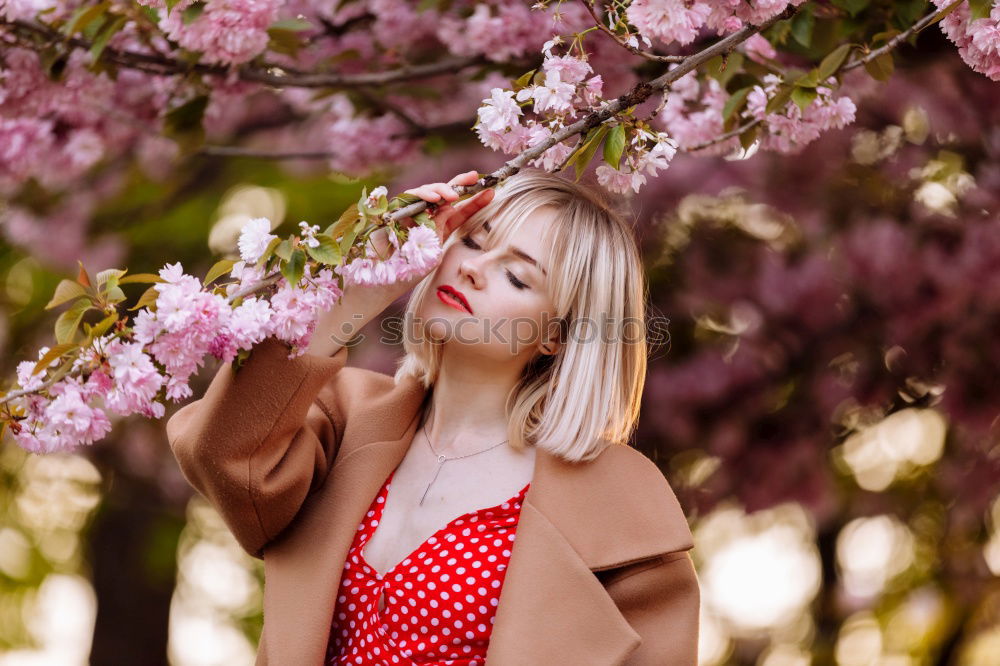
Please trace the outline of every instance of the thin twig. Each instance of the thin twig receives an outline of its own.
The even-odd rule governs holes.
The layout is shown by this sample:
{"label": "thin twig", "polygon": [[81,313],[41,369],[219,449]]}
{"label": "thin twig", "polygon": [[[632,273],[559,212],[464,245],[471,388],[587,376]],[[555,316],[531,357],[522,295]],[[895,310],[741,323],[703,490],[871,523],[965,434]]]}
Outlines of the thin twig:
{"label": "thin twig", "polygon": [[686,56],[680,55],[674,55],[662,56],[650,53],[642,50],[629,44],[609,28],[605,26],[594,10],[593,4],[593,0],[579,0],[586,8],[593,18],[598,28],[609,36],[622,47],[637,56],[656,62],[667,62],[669,63],[682,62]]}
{"label": "thin twig", "polygon": [[873,60],[890,51],[912,34],[918,32],[944,15],[965,0],[956,0],[949,5],[938,11],[930,13],[922,18],[909,28],[892,38],[881,47],[872,51],[866,55],[841,67],[839,71],[846,72],[852,70]]}

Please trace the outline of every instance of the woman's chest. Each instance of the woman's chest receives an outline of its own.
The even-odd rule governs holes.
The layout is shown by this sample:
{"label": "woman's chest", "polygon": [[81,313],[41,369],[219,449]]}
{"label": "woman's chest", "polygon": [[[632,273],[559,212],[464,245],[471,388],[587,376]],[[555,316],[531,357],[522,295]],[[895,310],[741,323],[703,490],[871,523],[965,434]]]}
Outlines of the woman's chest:
{"label": "woman's chest", "polygon": [[481,546],[474,534],[455,529],[460,524],[477,520],[476,529],[492,531],[511,521],[516,525],[516,511],[530,480],[501,471],[488,475],[493,478],[477,477],[457,469],[439,471],[408,464],[405,459],[388,477],[370,507],[366,519],[371,523],[364,535],[363,555],[366,561],[374,570],[384,574],[418,551],[427,541],[436,537],[435,542],[464,537],[462,546]]}

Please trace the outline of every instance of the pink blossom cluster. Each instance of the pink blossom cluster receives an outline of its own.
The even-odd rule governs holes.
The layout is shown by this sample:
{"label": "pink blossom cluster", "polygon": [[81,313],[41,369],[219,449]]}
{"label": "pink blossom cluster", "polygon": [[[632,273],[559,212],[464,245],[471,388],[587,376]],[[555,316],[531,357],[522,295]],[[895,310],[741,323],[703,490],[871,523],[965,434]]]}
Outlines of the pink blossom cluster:
{"label": "pink blossom cluster", "polygon": [[[512,154],[537,146],[580,115],[600,106],[602,102],[603,82],[601,75],[594,75],[591,66],[583,59],[568,55],[554,56],[551,49],[561,42],[558,36],[545,44],[541,80],[530,83],[516,92],[494,87],[477,112],[478,118],[475,128],[482,143],[490,148]],[[664,132],[635,131],[629,146],[623,157],[625,164],[621,171],[603,164],[596,170],[599,182],[611,191],[622,192],[631,189],[636,192],[646,181],[646,175],[656,175],[659,169],[665,169],[676,152],[677,142]],[[531,165],[550,171],[558,170],[578,146],[562,142],[549,147],[538,157],[530,161]],[[521,104],[530,105],[535,117],[521,121],[524,114]]]}
{"label": "pink blossom cluster", "polygon": [[[188,381],[209,354],[228,363],[239,354],[272,335],[293,347],[290,358],[304,353],[314,332],[318,313],[330,309],[344,294],[334,273],[341,275],[345,284],[385,284],[423,275],[435,266],[442,250],[436,231],[420,224],[407,230],[407,239],[401,245],[393,232],[388,236],[396,251],[385,261],[376,256],[369,240],[367,256],[333,268],[310,262],[296,286],[279,276],[271,296],[249,295],[267,277],[259,260],[274,237],[268,218],[255,218],[244,225],[237,243],[241,258],[229,271],[230,281],[219,294],[185,272],[180,262],[166,265],[158,272],[162,281],[153,285],[157,294],[154,307],[139,310],[126,337],[111,333],[98,338],[75,359],[69,374],[44,390],[18,397],[10,401],[26,416],[10,429],[15,441],[29,452],[46,453],[92,443],[110,431],[109,412],[123,416],[139,413],[149,418],[161,418],[165,411],[164,400],[180,401],[193,395]],[[32,374],[35,361],[25,361],[17,365],[17,390],[38,391],[45,381],[45,372]],[[304,245],[318,247],[317,227],[301,223]],[[373,203],[386,193],[384,186],[373,191],[368,203]],[[39,351],[39,360],[50,348],[46,347]],[[231,299],[241,301],[233,308]],[[240,291],[248,295],[235,299]]]}
{"label": "pink blossom cluster", "polygon": [[[181,0],[168,13],[164,11],[160,16],[160,27],[168,37],[189,51],[202,53],[202,62],[231,65],[247,62],[265,50],[269,42],[268,27],[274,22],[283,3],[279,0],[208,0],[202,13],[189,23],[184,23],[183,10],[192,5],[192,0]],[[164,0],[137,0],[142,4],[160,9],[164,7]]]}
{"label": "pink blossom cluster", "polygon": [[113,130],[104,107],[115,97],[115,84],[104,75],[96,76],[86,70],[87,53],[80,51],[71,52],[61,84],[53,82],[42,71],[38,55],[32,50],[16,47],[0,50],[0,193],[8,194],[28,178],[34,178],[47,187],[57,188],[78,178],[104,157],[109,147],[119,145],[125,133],[134,134],[133,130]]}
{"label": "pink blossom cluster", "polygon": [[[756,85],[747,96],[747,107],[742,116],[762,120],[766,128],[761,140],[761,149],[790,154],[800,152],[803,147],[818,138],[823,131],[835,128],[842,128],[855,120],[856,106],[853,100],[847,96],[834,97],[832,88],[826,85],[818,86],[816,98],[803,110],[794,101],[790,101],[778,112],[766,113],[767,103],[773,96],[782,78],[773,74],[768,74],[763,77],[764,86]],[[835,79],[831,78],[825,83],[830,83]]]}
{"label": "pink blossom cluster", "polygon": [[[691,71],[674,81],[665,92],[665,100],[656,118],[671,136],[675,138],[681,150],[689,150],[700,144],[709,142],[724,133],[723,109],[730,96],[722,87],[717,80],[711,77],[700,79],[695,71]],[[734,137],[729,140],[715,143],[712,147],[703,149],[700,154],[707,155],[728,153],[738,144],[738,138]]]}
{"label": "pink blossom cluster", "polygon": [[353,260],[334,269],[337,273],[343,277],[346,284],[373,285],[383,285],[406,281],[425,274],[435,266],[442,249],[437,233],[429,228],[421,225],[409,229],[407,241],[400,246],[399,241],[393,233],[388,234],[395,251],[385,260],[379,256],[370,241],[366,245],[365,256]]}
{"label": "pink blossom cluster", "polygon": [[[561,40],[555,39],[545,43],[541,83],[531,83],[518,91],[493,88],[478,110],[475,129],[482,143],[488,147],[509,154],[517,153],[538,145],[564,126],[577,118],[579,113],[597,106],[602,99],[603,81],[601,75],[592,75],[592,68],[586,61],[569,55],[553,56],[550,49]],[[551,171],[557,169],[575,147],[560,143],[549,148],[529,164]],[[539,118],[528,118],[522,123],[523,110],[520,103],[531,104],[533,113]]]}
{"label": "pink blossom cluster", "polygon": [[[622,168],[616,169],[607,164],[600,164],[595,171],[600,184],[612,192],[623,193],[631,189],[637,194],[646,181],[646,175],[656,176],[659,170],[667,169],[677,150],[677,141],[665,132],[654,133],[641,129],[633,133],[632,144],[633,150],[625,158],[625,164]],[[647,149],[646,144],[651,141],[653,146]]]}
{"label": "pink blossom cluster", "polygon": [[436,37],[456,55],[482,55],[495,62],[506,62],[513,58],[525,55],[537,49],[539,44],[552,37],[556,32],[552,20],[540,20],[527,3],[502,2],[477,2],[470,16],[464,17],[448,14],[441,17]]}
{"label": "pink blossom cluster", "polygon": [[735,32],[747,24],[758,25],[784,11],[787,7],[800,5],[806,0],[714,0],[710,2],[697,0],[633,0],[624,11],[629,22],[636,27],[643,37],[656,39],[666,43],[674,42],[683,45],[693,42],[703,29],[713,30],[719,35]]}
{"label": "pink blossom cluster", "polygon": [[[940,21],[941,29],[950,40],[957,45],[960,56],[973,70],[982,74],[995,81],[1000,81],[1000,3],[994,2],[988,17],[973,19],[968,3],[963,2],[953,11]],[[948,0],[932,0],[936,7],[942,9],[951,4]]]}

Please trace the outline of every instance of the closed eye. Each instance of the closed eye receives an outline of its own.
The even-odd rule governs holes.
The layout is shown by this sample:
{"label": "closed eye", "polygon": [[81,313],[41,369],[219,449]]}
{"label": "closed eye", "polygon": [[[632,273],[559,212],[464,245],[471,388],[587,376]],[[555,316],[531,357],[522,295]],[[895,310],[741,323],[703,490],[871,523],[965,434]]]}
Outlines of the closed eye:
{"label": "closed eye", "polygon": [[[514,287],[518,289],[530,288],[528,285],[520,280],[512,273],[505,268],[505,272],[509,280]],[[459,238],[463,244],[471,249],[482,249],[470,236],[464,235]]]}

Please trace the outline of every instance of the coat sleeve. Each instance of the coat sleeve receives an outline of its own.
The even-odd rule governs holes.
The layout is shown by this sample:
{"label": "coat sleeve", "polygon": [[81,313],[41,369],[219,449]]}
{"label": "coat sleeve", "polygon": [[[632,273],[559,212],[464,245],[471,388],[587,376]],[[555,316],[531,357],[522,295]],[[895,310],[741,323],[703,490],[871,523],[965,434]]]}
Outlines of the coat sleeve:
{"label": "coat sleeve", "polygon": [[307,353],[289,360],[289,347],[273,336],[258,343],[240,368],[225,363],[217,372],[202,398],[182,406],[165,423],[168,443],[186,480],[216,508],[242,548],[252,556],[262,560],[264,545],[276,537],[296,516],[307,496],[322,485],[335,458],[345,424],[345,417],[335,400],[318,400],[321,389],[336,378],[346,363],[349,348],[343,347],[330,357]]}
{"label": "coat sleeve", "polygon": [[604,582],[606,589],[630,624],[641,637],[643,641],[626,662],[626,666],[697,666],[698,660],[700,589],[692,558],[687,550],[667,553],[626,566],[614,571]]}

